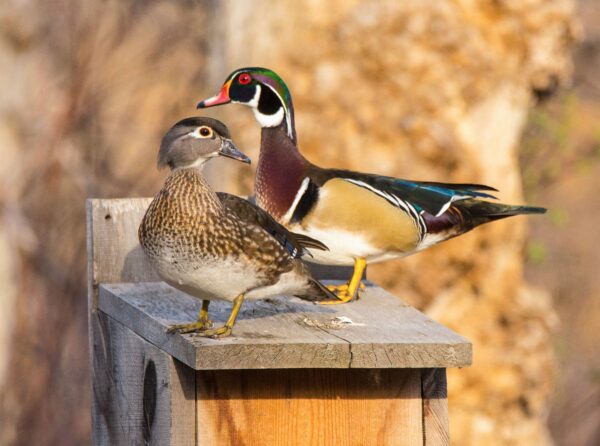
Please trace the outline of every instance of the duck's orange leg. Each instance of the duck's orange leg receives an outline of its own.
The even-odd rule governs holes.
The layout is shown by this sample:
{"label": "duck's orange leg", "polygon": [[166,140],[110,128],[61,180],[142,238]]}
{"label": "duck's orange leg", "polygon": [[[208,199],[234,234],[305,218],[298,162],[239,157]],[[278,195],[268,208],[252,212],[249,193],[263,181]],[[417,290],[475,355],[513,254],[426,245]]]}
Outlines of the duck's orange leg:
{"label": "duck's orange leg", "polygon": [[333,301],[321,302],[325,305],[330,304],[337,304],[346,303],[356,298],[357,300],[359,297],[359,290],[364,291],[365,287],[361,280],[367,263],[365,258],[360,257],[355,260],[353,275],[348,283],[341,285],[328,285],[327,288],[335,293],[340,300],[338,301]]}

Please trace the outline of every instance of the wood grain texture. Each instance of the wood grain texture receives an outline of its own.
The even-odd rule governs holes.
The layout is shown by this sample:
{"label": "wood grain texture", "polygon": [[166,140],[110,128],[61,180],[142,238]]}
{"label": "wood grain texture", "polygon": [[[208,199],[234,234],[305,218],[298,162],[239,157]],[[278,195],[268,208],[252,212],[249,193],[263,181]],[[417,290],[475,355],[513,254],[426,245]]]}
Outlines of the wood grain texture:
{"label": "wood grain texture", "polygon": [[88,290],[91,308],[96,308],[96,288],[99,283],[160,281],[160,279],[149,263],[140,247],[137,236],[138,227],[151,200],[150,198],[135,198],[131,199],[91,199],[87,201],[88,270],[90,283]]}
{"label": "wood grain texture", "polygon": [[[100,287],[99,306],[101,310],[130,328],[138,334],[196,370],[219,369],[306,368],[385,368],[462,367],[471,363],[471,343],[404,303],[398,298],[373,285],[368,286],[363,298],[350,304],[331,306],[320,306],[293,298],[280,298],[244,303],[231,336],[223,339],[208,339],[189,334],[167,334],[166,329],[170,324],[194,321],[201,304],[199,300],[178,291],[163,283],[141,283],[137,284],[107,284]],[[231,307],[227,302],[212,302],[209,312],[216,324],[225,322]]]}
{"label": "wood grain texture", "polygon": [[421,386],[423,410],[423,437],[425,446],[445,446],[450,444],[447,392],[446,370],[439,368],[421,369]]}
{"label": "wood grain texture", "polygon": [[198,445],[205,445],[341,445],[423,445],[423,438],[421,420],[421,378],[419,370],[403,369],[368,370],[325,370],[290,369],[276,370],[197,371],[197,387]]}
{"label": "wood grain texture", "polygon": [[196,443],[195,396],[195,372],[117,322],[100,312],[93,319],[94,341],[92,347],[92,388],[93,392],[92,413],[92,429],[93,443],[97,445],[150,445],[191,446]]}

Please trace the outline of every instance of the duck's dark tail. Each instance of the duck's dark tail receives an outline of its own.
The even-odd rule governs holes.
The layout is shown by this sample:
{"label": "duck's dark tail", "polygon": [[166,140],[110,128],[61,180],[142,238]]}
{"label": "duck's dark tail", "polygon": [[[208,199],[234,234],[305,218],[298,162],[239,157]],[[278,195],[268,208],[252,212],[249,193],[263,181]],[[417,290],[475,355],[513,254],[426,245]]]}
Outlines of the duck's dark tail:
{"label": "duck's dark tail", "polygon": [[517,215],[528,214],[542,214],[546,212],[546,208],[530,206],[509,205],[477,200],[465,200],[463,201],[458,201],[453,205],[462,213],[467,231],[468,230],[485,223]]}
{"label": "duck's dark tail", "polygon": [[517,215],[526,214],[542,214],[546,212],[546,209],[541,207],[508,205],[475,199],[456,200],[440,217],[425,213],[424,218],[428,234],[444,234],[437,242],[457,236],[485,223]]}
{"label": "duck's dark tail", "polygon": [[335,301],[339,300],[335,293],[331,291],[324,285],[321,282],[314,278],[304,263],[300,263],[299,268],[305,276],[307,280],[306,286],[301,292],[296,294],[296,296],[302,299],[317,302]]}

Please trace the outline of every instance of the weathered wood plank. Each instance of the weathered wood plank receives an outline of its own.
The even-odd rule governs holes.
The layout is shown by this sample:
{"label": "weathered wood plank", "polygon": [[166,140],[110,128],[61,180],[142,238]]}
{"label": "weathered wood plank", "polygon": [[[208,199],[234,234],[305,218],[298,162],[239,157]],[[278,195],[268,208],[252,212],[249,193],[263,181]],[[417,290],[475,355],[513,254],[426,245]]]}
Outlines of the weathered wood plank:
{"label": "weathered wood plank", "polygon": [[[100,308],[148,340],[171,354],[194,369],[232,369],[309,367],[322,368],[334,364],[348,364],[350,358],[347,342],[330,335],[325,331],[308,327],[302,323],[303,315],[312,311],[321,311],[334,314],[330,308],[299,301],[291,302],[283,298],[273,301],[245,302],[239,315],[232,336],[222,339],[199,338],[192,334],[181,335],[165,333],[170,324],[193,321],[197,316],[201,302],[163,283],[144,283],[140,284],[124,284],[102,285],[100,292]],[[225,302],[212,302],[209,311],[215,325],[224,323],[230,313],[231,305]]]}
{"label": "weathered wood plank", "polygon": [[138,227],[151,200],[150,198],[134,198],[132,199],[91,199],[87,201],[88,239],[88,259],[89,279],[92,286],[87,289],[90,295],[91,308],[96,308],[96,296],[93,295],[99,283],[132,282],[140,282],[161,281],[147,260],[139,244],[137,236]]}
{"label": "weathered wood plank", "polygon": [[445,446],[450,444],[447,392],[446,369],[434,368],[432,369],[423,369],[421,372],[421,387],[423,410],[423,437],[425,446]]}
{"label": "weathered wood plank", "polygon": [[199,445],[229,444],[234,445],[389,445],[423,445],[421,417],[421,378],[419,370],[401,369],[368,370],[364,369],[347,370],[331,369],[313,370],[307,369],[282,370],[197,371],[197,408]]}
{"label": "weathered wood plank", "polygon": [[[334,331],[328,330],[332,334],[342,338],[350,344],[352,357],[351,367],[358,368],[404,367],[455,367],[469,365],[471,361],[471,343],[405,303],[399,298],[372,284],[360,300],[346,305],[339,305],[336,309],[336,316],[349,319],[354,322]],[[317,314],[313,321],[320,327],[327,327],[327,318]]]}
{"label": "weathered wood plank", "polygon": [[[196,369],[315,368],[386,368],[461,367],[471,363],[471,343],[425,316],[396,297],[375,286],[368,286],[363,299],[346,305],[322,306],[307,303],[295,298],[277,298],[263,301],[245,302],[231,337],[216,340],[197,337],[193,335],[166,334],[166,329],[170,324],[188,322],[195,319],[200,305],[199,301],[163,283],[145,283],[141,284],[109,284],[101,286],[99,303],[100,309],[183,362]],[[230,304],[223,302],[213,302],[209,311],[215,323],[223,323],[229,314]]]}
{"label": "weathered wood plank", "polygon": [[93,320],[94,340],[92,354],[92,424],[93,443],[97,445],[122,445],[191,446],[196,444],[195,393],[195,372],[109,317],[100,312]]}

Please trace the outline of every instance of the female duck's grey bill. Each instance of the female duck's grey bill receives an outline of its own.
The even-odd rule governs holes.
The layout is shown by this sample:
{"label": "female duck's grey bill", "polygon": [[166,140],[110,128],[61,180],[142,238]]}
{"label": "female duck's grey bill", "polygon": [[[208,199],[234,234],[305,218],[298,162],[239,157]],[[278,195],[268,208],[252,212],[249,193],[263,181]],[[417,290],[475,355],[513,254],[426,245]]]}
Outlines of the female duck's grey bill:
{"label": "female duck's grey bill", "polygon": [[224,139],[222,143],[221,147],[219,151],[219,155],[227,157],[246,163],[250,164],[252,160],[234,146],[231,140]]}

